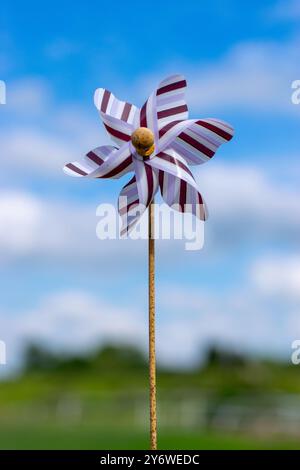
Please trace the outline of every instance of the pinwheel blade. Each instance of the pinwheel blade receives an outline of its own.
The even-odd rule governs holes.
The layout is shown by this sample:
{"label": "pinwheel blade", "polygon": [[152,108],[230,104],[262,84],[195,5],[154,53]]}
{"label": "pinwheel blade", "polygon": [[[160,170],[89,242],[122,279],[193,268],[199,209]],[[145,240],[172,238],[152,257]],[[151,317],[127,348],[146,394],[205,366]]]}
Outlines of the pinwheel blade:
{"label": "pinwheel blade", "polygon": [[205,119],[198,119],[182,121],[174,121],[161,128],[159,132],[159,142],[158,151],[163,151],[167,148],[172,147],[182,154],[189,164],[201,164],[208,160],[213,156],[220,145],[231,140],[234,134],[233,128],[228,124],[219,120],[211,118]]}
{"label": "pinwheel blade", "polygon": [[167,78],[160,83],[155,91],[150,96],[141,109],[140,118],[140,125],[143,127],[149,127],[154,133],[157,146],[160,129],[169,123],[175,120],[184,120],[188,118],[188,110],[185,98],[185,92],[187,84],[185,78],[181,75],[174,75]]}
{"label": "pinwheel blade", "polygon": [[94,101],[95,105],[99,111],[105,127],[108,133],[112,139],[119,147],[130,140],[131,135],[135,128],[139,126],[139,122],[140,110],[135,106],[127,102],[118,100],[111,92],[102,88],[96,90],[94,97]]}
{"label": "pinwheel blade", "polygon": [[112,140],[116,143],[119,148],[125,143],[131,141],[131,136],[134,130],[133,126],[127,123],[108,115],[102,113],[101,115],[104,125],[104,126]]}
{"label": "pinwheel blade", "polygon": [[158,129],[160,129],[166,124],[175,120],[184,120],[188,119],[188,108],[186,103],[185,94],[187,86],[187,83],[184,76],[178,74],[167,78],[159,84],[156,93],[156,103],[157,111]]}
{"label": "pinwheel blade", "polygon": [[172,149],[169,149],[160,153],[148,163],[159,171],[159,184],[162,196],[165,202],[172,208],[184,213],[188,212],[193,214],[201,220],[206,220],[208,215],[202,196],[198,190],[197,185],[191,172],[187,166],[183,158]]}
{"label": "pinwheel blade", "polygon": [[229,141],[232,139],[234,132],[233,128],[228,124],[222,121],[215,119],[201,119],[203,120],[198,120],[187,127],[184,131],[179,134],[171,145],[178,153],[184,157],[188,164],[195,165],[204,163],[212,158],[221,144]]}
{"label": "pinwheel blade", "polygon": [[116,179],[133,170],[132,158],[129,145],[125,145],[120,149],[110,146],[101,146],[91,151],[87,154],[82,162],[78,162],[68,163],[64,168],[65,173],[71,176],[77,177],[100,178],[112,178]]}
{"label": "pinwheel blade", "polygon": [[121,215],[122,223],[121,236],[125,236],[131,232],[151,202],[158,189],[158,173],[155,169],[141,161],[135,159],[133,163],[135,171],[135,175],[123,188],[120,194],[118,204],[120,217]]}
{"label": "pinwheel blade", "polygon": [[102,88],[98,88],[95,92],[94,97],[94,103],[96,107],[100,112],[134,126],[137,126],[139,121],[139,116],[140,110],[135,106],[127,102],[118,100],[111,92],[107,90]]}

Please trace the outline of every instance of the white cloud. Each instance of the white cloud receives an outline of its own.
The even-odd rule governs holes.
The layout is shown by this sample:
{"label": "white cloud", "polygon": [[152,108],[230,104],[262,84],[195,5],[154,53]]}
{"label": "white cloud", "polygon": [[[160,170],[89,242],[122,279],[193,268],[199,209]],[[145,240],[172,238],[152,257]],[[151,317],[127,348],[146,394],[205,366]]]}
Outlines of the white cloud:
{"label": "white cloud", "polygon": [[210,219],[207,223],[206,236],[207,241],[211,236],[216,249],[225,245],[238,245],[250,242],[257,242],[262,243],[267,241],[294,242],[299,239],[300,227],[300,221],[296,215],[299,211],[299,191],[269,178],[264,171],[258,168],[230,164],[232,165],[214,165],[214,168],[204,168],[196,172],[199,187],[206,200],[210,214]]}
{"label": "white cloud", "polygon": [[252,279],[258,289],[265,294],[276,298],[281,297],[290,301],[300,301],[300,256],[275,256],[259,259],[252,267]]}
{"label": "white cloud", "polygon": [[[186,365],[194,362],[209,344],[220,344],[240,352],[257,353],[264,355],[275,355],[288,359],[291,352],[291,340],[300,337],[300,325],[299,318],[300,306],[299,297],[296,304],[286,299],[272,299],[253,284],[251,278],[246,279],[245,284],[219,291],[200,288],[169,285],[165,287],[158,306],[160,312],[163,312],[163,320],[160,319],[158,327],[158,343],[157,348],[161,359],[166,362]],[[296,322],[296,313],[298,313],[298,321]]]}
{"label": "white cloud", "polygon": [[57,128],[50,131],[43,131],[34,126],[23,125],[17,125],[9,129],[1,130],[0,135],[0,149],[2,157],[2,175],[5,170],[10,175],[21,175],[28,174],[33,175],[47,179],[51,177],[57,178],[63,175],[63,166],[68,162],[82,159],[85,154],[90,150],[104,143],[110,143],[107,137],[101,129],[98,129],[96,116],[94,124],[89,125],[90,120],[81,114],[78,119],[71,107],[69,111],[64,110],[56,115],[56,124]]}
{"label": "white cloud", "polygon": [[43,113],[46,114],[49,109],[50,104],[52,100],[52,96],[49,84],[43,79],[36,77],[27,77],[8,84],[7,97],[7,110],[18,114],[22,113],[28,116],[35,114],[35,115]]}
{"label": "white cloud", "polygon": [[0,202],[0,242],[1,252],[6,255],[11,255],[18,256],[34,249],[35,240],[39,222],[42,214],[42,204],[35,198],[28,194],[21,194],[5,191],[1,193]]}
{"label": "white cloud", "polygon": [[[158,361],[173,366],[191,367],[202,355],[209,344],[217,344],[232,348],[242,353],[274,354],[288,359],[291,352],[291,341],[300,335],[299,311],[300,305],[280,303],[278,310],[274,311],[259,288],[246,279],[246,284],[238,289],[230,288],[217,293],[208,289],[190,288],[179,285],[160,285],[157,306],[157,348]],[[7,346],[8,367],[0,372],[5,374],[11,371],[20,363],[22,350],[30,342],[36,342],[59,352],[83,353],[107,342],[133,344],[147,352],[148,331],[147,310],[145,303],[127,301],[121,306],[113,300],[108,301],[85,292],[71,291],[63,291],[48,296],[34,308],[9,315],[5,312],[0,315],[1,329],[1,339],[5,341]]]}
{"label": "white cloud", "polygon": [[71,291],[55,294],[44,300],[40,306],[35,310],[25,314],[19,331],[24,338],[33,339],[38,339],[44,342],[52,342],[52,344],[65,349],[71,349],[75,347],[81,349],[87,349],[100,340],[104,340],[108,337],[111,341],[116,339],[126,341],[137,342],[143,333],[142,317],[133,309],[128,310],[113,305],[84,293]]}
{"label": "white cloud", "polygon": [[47,179],[52,175],[61,176],[64,163],[74,159],[74,154],[78,151],[75,147],[65,140],[60,138],[56,135],[42,132],[33,128],[19,127],[15,127],[11,130],[1,132],[0,139],[1,153],[4,157],[2,161],[3,169],[7,171],[10,175],[28,174],[41,176]]}
{"label": "white cloud", "polygon": [[196,108],[208,110],[226,108],[231,110],[238,109],[244,112],[251,111],[258,111],[270,115],[274,110],[291,114],[296,112],[295,108],[291,103],[290,94],[291,81],[298,77],[299,49],[299,41],[295,40],[287,43],[248,43],[237,45],[222,59],[216,64],[209,65],[199,70],[196,67],[193,71],[189,86],[189,102]]}
{"label": "white cloud", "polygon": [[[205,245],[213,247],[213,251],[231,253],[241,246],[259,242],[261,244],[277,241],[291,246],[298,242],[300,234],[300,224],[298,216],[300,195],[299,191],[273,182],[261,171],[255,168],[232,165],[223,166],[215,165],[213,169],[200,170],[197,176],[199,187],[207,202],[210,214],[210,218],[205,226]],[[0,251],[6,259],[22,256],[28,257],[33,256],[48,257],[60,259],[71,258],[81,263],[83,260],[92,261],[95,253],[104,257],[111,257],[111,264],[123,253],[127,260],[137,249],[141,254],[144,246],[143,241],[125,241],[115,240],[101,241],[96,238],[96,226],[99,219],[96,216],[96,206],[101,200],[91,204],[80,204],[73,202],[50,200],[36,196],[31,193],[19,191],[1,191],[0,196]],[[160,243],[161,256],[168,258],[177,250],[180,243],[180,250],[184,251],[184,243],[170,240]],[[112,201],[105,199],[105,203],[111,202],[116,205],[116,196]]]}
{"label": "white cloud", "polygon": [[2,312],[0,316],[1,328],[1,339],[5,341],[7,349],[7,369],[0,369],[4,376],[19,366],[22,361],[22,353],[27,344],[34,342],[55,350],[57,352],[84,353],[106,342],[131,343],[143,348],[147,336],[146,317],[145,318],[133,308],[117,307],[103,300],[82,292],[67,291],[50,295],[32,310],[20,312],[16,315],[7,315]]}
{"label": "white cloud", "polygon": [[[96,225],[98,221],[96,217],[96,206],[73,203],[62,203],[58,201],[39,198],[30,193],[18,191],[1,191],[0,196],[0,252],[2,260],[8,262],[17,259],[30,259],[38,257],[41,262],[48,260],[55,260],[60,263],[64,260],[68,260],[83,269],[85,265],[98,264],[100,259],[104,262],[110,261],[111,266],[118,262],[126,264],[132,256],[142,252],[145,242],[141,241],[110,240],[101,242],[96,236]],[[106,270],[110,269],[107,263]]]}
{"label": "white cloud", "polygon": [[31,174],[46,178],[62,176],[62,168],[66,162],[81,159],[84,154],[103,143],[109,143],[109,139],[104,130],[100,119],[91,99],[89,111],[76,103],[63,104],[55,103],[51,88],[46,80],[35,77],[28,77],[21,80],[7,84],[7,103],[5,109],[6,114],[2,116],[0,131],[0,148],[2,163],[2,176],[5,171],[9,176],[16,175]]}
{"label": "white cloud", "polygon": [[108,134],[105,130],[101,119],[98,112],[94,106],[93,101],[91,96],[89,111],[80,106],[73,104],[64,105],[60,106],[55,115],[55,122],[61,133],[63,133],[70,142],[75,141],[77,148],[79,144],[78,158],[82,158],[83,154],[91,149],[101,145],[110,144],[112,143]]}
{"label": "white cloud", "polygon": [[220,58],[210,62],[190,64],[183,61],[176,64],[171,64],[163,70],[141,78],[134,88],[140,96],[139,100],[143,101],[145,89],[151,90],[164,76],[179,70],[186,75],[188,82],[187,97],[188,103],[193,112],[210,113],[220,111],[240,111],[244,113],[257,112],[270,115],[275,111],[283,112],[298,117],[297,108],[291,102],[291,82],[298,78],[299,72],[298,65],[300,57],[299,39],[295,38],[284,42],[267,41],[255,42],[243,42],[236,45]]}

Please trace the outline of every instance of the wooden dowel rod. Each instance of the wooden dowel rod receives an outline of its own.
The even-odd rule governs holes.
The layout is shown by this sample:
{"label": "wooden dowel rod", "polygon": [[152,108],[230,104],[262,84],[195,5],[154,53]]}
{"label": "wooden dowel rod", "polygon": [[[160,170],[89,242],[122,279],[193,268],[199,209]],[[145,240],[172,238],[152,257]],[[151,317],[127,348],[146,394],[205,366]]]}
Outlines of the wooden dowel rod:
{"label": "wooden dowel rod", "polygon": [[152,201],[149,206],[148,213],[148,228],[149,234],[148,249],[149,263],[148,267],[149,283],[149,375],[150,397],[150,450],[157,450],[157,418],[156,395],[156,365],[155,342],[155,250],[154,227],[154,201]]}

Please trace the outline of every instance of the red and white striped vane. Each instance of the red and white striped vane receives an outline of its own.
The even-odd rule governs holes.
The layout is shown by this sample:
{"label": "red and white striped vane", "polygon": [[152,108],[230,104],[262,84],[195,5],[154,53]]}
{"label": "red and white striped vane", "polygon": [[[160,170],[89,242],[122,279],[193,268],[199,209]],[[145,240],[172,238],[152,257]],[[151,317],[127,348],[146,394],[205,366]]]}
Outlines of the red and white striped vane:
{"label": "red and white striped vane", "polygon": [[140,109],[130,103],[119,101],[110,91],[103,89],[97,89],[94,98],[95,104],[100,113],[105,127],[116,146],[107,145],[98,147],[87,154],[82,162],[68,163],[63,170],[71,176],[91,178],[119,178],[126,173],[133,172],[133,177],[122,189],[119,198],[119,213],[122,219],[121,236],[129,233],[136,224],[152,200],[159,187],[165,203],[181,212],[190,212],[201,220],[206,220],[207,212],[203,199],[197,188],[195,180],[188,166],[201,164],[211,159],[219,146],[233,137],[234,130],[229,124],[213,118],[199,119],[188,119],[188,108],[185,100],[186,80],[182,75],[174,75],[163,80]]}

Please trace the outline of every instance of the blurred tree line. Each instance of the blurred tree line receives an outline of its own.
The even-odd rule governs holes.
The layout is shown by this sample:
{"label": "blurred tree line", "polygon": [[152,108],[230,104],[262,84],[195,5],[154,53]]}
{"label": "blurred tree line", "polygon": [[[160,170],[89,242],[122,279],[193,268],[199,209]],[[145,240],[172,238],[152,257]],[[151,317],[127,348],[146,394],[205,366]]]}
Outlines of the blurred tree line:
{"label": "blurred tree line", "polygon": [[[77,355],[56,353],[49,349],[36,343],[32,343],[27,346],[24,354],[23,369],[24,373],[49,371],[90,371],[121,370],[144,371],[148,366],[147,359],[143,353],[135,347],[130,345],[113,345],[107,344],[96,350],[87,354]],[[239,367],[246,366],[251,360],[236,352],[213,345],[210,345],[206,351],[204,361],[199,362],[194,368],[195,371],[216,367],[226,368],[231,367]],[[164,367],[165,373],[168,369]]]}
{"label": "blurred tree line", "polygon": [[147,366],[146,360],[143,354],[137,349],[131,346],[126,345],[122,346],[106,345],[95,351],[85,355],[64,355],[60,353],[55,353],[51,350],[37,344],[31,344],[25,349],[24,360],[24,373],[50,371],[61,372],[76,371],[102,371],[115,369],[116,370],[144,370]]}

